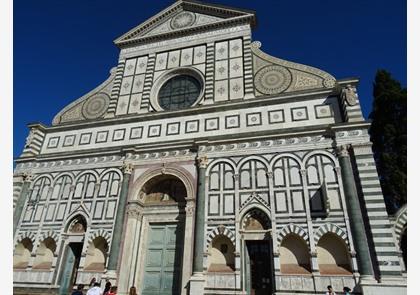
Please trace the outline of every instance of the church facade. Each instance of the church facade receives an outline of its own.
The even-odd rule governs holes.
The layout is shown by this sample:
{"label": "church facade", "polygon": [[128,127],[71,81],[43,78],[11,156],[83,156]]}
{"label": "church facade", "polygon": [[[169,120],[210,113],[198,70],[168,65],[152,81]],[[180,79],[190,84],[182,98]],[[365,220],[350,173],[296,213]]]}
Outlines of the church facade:
{"label": "church facade", "polygon": [[256,14],[252,11],[187,0],[180,0],[114,41],[120,49],[118,62],[106,81],[59,112],[50,126],[39,123],[29,125],[30,131],[22,155],[17,159],[14,177],[14,293],[19,294],[67,294],[78,283],[88,285],[94,278],[103,284],[107,279],[118,286],[118,294],[126,294],[133,285],[141,295],[174,294],[320,294],[331,284],[339,292],[345,285],[362,294],[406,294],[406,268],[397,242],[399,238],[387,214],[372,153],[368,132],[369,124],[362,115],[356,89],[357,78],[337,79],[325,71],[265,54],[259,41],[252,41],[252,30],[256,23]]}

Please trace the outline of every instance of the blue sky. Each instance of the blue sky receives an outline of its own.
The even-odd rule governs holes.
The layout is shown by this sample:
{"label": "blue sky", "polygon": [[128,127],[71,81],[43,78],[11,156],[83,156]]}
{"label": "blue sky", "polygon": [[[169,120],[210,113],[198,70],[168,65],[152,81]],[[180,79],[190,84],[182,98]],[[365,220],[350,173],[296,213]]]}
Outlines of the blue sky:
{"label": "blue sky", "polygon": [[[50,125],[55,114],[68,104],[94,88],[108,77],[110,69],[117,65],[118,49],[111,41],[173,3],[173,0],[123,0],[119,1],[99,0],[84,0],[60,1],[52,0],[34,1],[14,0],[14,96],[13,105],[14,158],[21,154],[28,131],[26,123],[39,122]],[[359,77],[361,81],[358,89],[365,118],[370,113],[372,101],[372,85],[376,70],[380,68],[386,69],[405,86],[407,82],[406,72],[407,68],[406,5],[405,0],[360,0],[344,1],[322,0],[303,0],[299,1],[285,0],[207,0],[206,2],[256,10],[258,25],[253,34],[253,40],[262,41],[262,50],[276,57],[317,67],[330,73],[338,79],[349,77]]]}

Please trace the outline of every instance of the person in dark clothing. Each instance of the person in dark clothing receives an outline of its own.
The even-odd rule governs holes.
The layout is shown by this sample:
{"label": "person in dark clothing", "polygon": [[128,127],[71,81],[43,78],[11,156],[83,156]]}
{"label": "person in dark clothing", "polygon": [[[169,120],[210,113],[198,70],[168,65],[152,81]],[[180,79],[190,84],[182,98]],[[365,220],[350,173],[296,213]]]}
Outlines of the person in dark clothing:
{"label": "person in dark clothing", "polygon": [[72,292],[71,295],[83,295],[83,290],[84,286],[83,284],[79,284],[77,287],[77,289]]}

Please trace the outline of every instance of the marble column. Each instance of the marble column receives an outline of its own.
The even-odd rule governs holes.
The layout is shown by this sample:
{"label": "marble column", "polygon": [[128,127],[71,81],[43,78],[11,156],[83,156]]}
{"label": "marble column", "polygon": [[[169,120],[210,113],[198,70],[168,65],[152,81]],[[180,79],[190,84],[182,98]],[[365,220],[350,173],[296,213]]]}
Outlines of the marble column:
{"label": "marble column", "polygon": [[108,271],[111,275],[110,276],[116,275],[117,265],[118,267],[118,261],[122,239],[122,230],[125,216],[124,212],[126,207],[130,177],[133,169],[132,164],[128,163],[124,163],[122,168],[124,174],[121,188],[118,206],[114,225],[113,234],[110,250],[110,254],[107,267]]}
{"label": "marble column", "polygon": [[196,203],[195,225],[194,236],[194,247],[193,270],[193,275],[190,281],[190,294],[199,295],[204,293],[203,261],[204,247],[205,211],[205,197],[206,169],[208,164],[208,160],[206,156],[197,156],[198,176],[198,185]]}
{"label": "marble column", "polygon": [[14,235],[15,235],[18,224],[21,217],[24,206],[30,185],[33,179],[33,178],[32,174],[26,174],[26,172],[23,176],[23,183],[21,192],[17,200],[15,209],[13,217],[13,231]]}
{"label": "marble column", "polygon": [[360,205],[350,157],[347,144],[342,146],[338,147],[337,151],[341,172],[344,191],[346,199],[351,231],[357,256],[357,262],[361,276],[372,277],[373,275],[372,263],[369,251],[368,241],[367,238]]}

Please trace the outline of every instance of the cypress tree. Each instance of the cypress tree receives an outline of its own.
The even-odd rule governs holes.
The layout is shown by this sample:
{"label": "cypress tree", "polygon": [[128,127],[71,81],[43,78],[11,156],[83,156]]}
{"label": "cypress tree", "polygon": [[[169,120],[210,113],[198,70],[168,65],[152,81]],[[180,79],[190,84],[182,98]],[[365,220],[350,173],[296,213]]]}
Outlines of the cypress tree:
{"label": "cypress tree", "polygon": [[369,116],[372,122],[369,132],[373,143],[373,150],[382,189],[387,207],[388,213],[392,214],[396,212],[400,207],[406,203],[407,187],[406,189],[407,179],[407,96],[406,91],[397,80],[393,79],[390,73],[385,70],[378,70],[375,77],[373,94],[374,98],[372,111]]}

